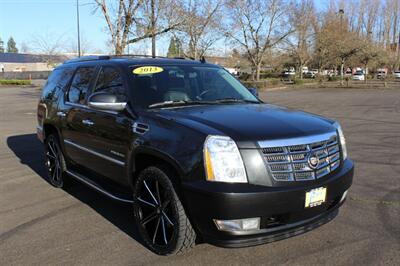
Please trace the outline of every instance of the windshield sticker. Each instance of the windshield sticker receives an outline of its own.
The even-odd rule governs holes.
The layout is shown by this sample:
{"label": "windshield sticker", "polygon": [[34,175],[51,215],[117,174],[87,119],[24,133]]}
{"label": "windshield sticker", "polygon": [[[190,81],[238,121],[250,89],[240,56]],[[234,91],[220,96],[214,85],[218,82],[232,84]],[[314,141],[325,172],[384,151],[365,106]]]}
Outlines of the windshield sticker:
{"label": "windshield sticker", "polygon": [[163,72],[164,70],[163,68],[154,66],[142,66],[144,67],[140,67],[133,70],[133,73],[139,75],[153,74]]}

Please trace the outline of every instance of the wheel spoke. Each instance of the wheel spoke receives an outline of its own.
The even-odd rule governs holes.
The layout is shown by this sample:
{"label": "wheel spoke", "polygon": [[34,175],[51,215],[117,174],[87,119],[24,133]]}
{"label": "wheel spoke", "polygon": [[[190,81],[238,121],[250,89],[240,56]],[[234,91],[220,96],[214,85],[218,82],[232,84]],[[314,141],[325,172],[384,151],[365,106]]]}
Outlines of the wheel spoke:
{"label": "wheel spoke", "polygon": [[141,221],[142,225],[145,225],[149,222],[155,219],[156,217],[157,219],[157,213],[158,212],[154,211],[153,212]]}
{"label": "wheel spoke", "polygon": [[147,185],[146,181],[143,181],[144,184],[147,190],[153,199],[156,205],[158,205],[158,203],[156,199],[151,191]]}
{"label": "wheel spoke", "polygon": [[155,231],[153,237],[153,244],[155,244],[155,240],[157,235],[158,227],[159,229],[160,220],[159,218],[155,229]]}
{"label": "wheel spoke", "polygon": [[161,220],[162,226],[163,238],[166,245],[168,242],[166,236],[166,231],[165,224],[163,216],[161,216]]}
{"label": "wheel spoke", "polygon": [[162,213],[163,216],[171,226],[175,226],[174,225],[170,219],[169,219],[167,215],[163,210]]}
{"label": "wheel spoke", "polygon": [[56,154],[55,149],[53,145],[52,146],[52,142],[50,142],[49,141],[48,146],[55,157],[57,156],[57,152]]}
{"label": "wheel spoke", "polygon": [[154,208],[157,206],[153,204],[140,198],[137,198],[138,201],[150,206]]}
{"label": "wheel spoke", "polygon": [[157,179],[156,182],[156,189],[158,202],[160,206],[162,205],[161,200],[159,188],[159,183]]}
{"label": "wheel spoke", "polygon": [[49,153],[51,152],[47,152],[46,156],[51,158],[55,160],[57,158],[55,157],[54,156]]}

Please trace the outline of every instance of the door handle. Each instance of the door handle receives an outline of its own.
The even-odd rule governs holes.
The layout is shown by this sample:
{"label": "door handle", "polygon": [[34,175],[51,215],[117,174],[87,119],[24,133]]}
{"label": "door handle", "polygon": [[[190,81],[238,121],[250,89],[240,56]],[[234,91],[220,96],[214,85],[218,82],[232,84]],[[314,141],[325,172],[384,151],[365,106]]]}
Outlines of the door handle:
{"label": "door handle", "polygon": [[55,114],[57,114],[57,116],[62,117],[66,117],[66,113],[61,111],[59,111]]}
{"label": "door handle", "polygon": [[84,119],[83,121],[82,119],[82,123],[86,125],[90,126],[94,125],[94,122],[88,119]]}

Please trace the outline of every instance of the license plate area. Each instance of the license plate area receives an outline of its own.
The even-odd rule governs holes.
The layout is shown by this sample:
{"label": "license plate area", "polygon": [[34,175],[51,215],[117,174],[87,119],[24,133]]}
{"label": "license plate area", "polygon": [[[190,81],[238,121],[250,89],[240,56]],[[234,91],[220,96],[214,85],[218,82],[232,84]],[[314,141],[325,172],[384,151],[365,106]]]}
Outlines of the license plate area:
{"label": "license plate area", "polygon": [[322,204],[326,201],[327,189],[328,188],[320,187],[319,187],[306,192],[305,199],[305,208],[309,208],[318,206]]}

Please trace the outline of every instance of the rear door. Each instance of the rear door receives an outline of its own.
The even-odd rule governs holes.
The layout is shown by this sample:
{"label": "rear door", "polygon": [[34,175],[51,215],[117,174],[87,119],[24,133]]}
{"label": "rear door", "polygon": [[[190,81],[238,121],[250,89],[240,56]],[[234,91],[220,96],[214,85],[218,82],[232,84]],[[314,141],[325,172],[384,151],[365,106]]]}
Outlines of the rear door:
{"label": "rear door", "polygon": [[92,66],[83,66],[85,67],[80,67],[76,70],[68,90],[66,91],[63,102],[59,104],[59,109],[57,113],[62,122],[61,132],[63,139],[65,152],[70,161],[76,164],[84,166],[90,165],[94,163],[93,157],[87,149],[88,136],[88,132],[91,126],[89,122],[85,119],[91,111],[87,106],[87,97],[96,75],[96,67]]}

